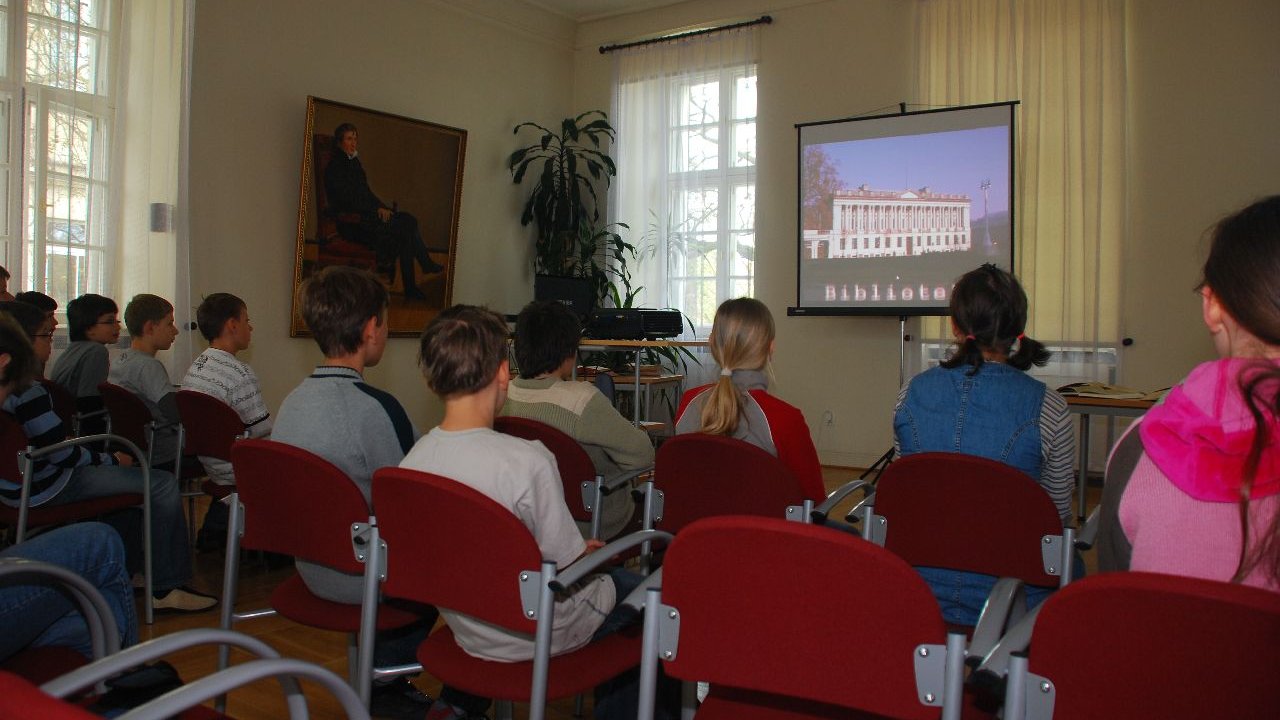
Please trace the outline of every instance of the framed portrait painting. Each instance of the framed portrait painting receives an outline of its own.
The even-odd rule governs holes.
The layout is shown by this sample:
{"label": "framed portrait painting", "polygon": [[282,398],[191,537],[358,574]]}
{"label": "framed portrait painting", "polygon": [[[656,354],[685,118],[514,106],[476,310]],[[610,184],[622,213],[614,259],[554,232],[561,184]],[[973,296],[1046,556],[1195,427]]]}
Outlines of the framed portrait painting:
{"label": "framed portrait painting", "polygon": [[296,246],[291,337],[309,335],[298,306],[297,289],[308,276],[331,264],[353,266],[373,272],[389,290],[389,331],[392,336],[415,336],[442,309],[451,305],[467,131],[315,97],[307,98]]}

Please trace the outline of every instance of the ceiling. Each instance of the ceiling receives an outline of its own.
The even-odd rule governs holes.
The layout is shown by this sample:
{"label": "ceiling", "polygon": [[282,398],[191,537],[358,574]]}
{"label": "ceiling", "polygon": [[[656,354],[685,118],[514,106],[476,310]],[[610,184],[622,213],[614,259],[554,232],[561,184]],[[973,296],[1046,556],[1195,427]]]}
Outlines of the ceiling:
{"label": "ceiling", "polygon": [[685,0],[524,0],[530,4],[579,22],[583,22],[647,10],[659,7],[677,4]]}

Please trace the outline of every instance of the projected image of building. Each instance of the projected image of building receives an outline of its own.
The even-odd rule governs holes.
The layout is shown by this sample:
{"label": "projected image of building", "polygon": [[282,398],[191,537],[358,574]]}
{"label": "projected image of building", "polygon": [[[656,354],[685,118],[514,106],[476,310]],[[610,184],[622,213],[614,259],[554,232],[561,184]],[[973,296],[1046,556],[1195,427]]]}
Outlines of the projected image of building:
{"label": "projected image of building", "polygon": [[874,190],[865,184],[854,190],[839,190],[832,195],[832,227],[828,230],[805,230],[803,234],[805,254],[811,259],[834,258],[905,257],[929,253],[967,251],[971,248],[970,199],[967,195],[936,193],[926,187],[915,190]]}

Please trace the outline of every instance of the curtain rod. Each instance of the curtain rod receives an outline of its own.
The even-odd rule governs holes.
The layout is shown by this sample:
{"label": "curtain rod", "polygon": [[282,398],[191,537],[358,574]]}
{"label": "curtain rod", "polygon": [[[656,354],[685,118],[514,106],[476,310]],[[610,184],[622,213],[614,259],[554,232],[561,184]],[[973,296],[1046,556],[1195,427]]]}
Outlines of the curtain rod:
{"label": "curtain rod", "polygon": [[764,15],[754,20],[669,35],[627,43],[600,46],[599,53],[604,54],[619,50],[678,40],[686,38],[764,24],[772,24],[772,16]]}

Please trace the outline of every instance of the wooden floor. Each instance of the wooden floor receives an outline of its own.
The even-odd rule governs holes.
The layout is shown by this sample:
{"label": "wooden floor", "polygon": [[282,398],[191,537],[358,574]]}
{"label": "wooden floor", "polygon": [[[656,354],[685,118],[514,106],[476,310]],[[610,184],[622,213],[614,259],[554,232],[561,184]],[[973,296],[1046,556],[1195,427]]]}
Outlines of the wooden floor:
{"label": "wooden floor", "polygon": [[[343,635],[297,625],[277,616],[243,622],[237,629],[265,641],[286,656],[303,659],[323,666],[346,677],[346,639]],[[278,687],[274,682],[265,681],[242,689],[230,697],[229,714],[242,720],[274,719],[288,716]],[[271,569],[259,563],[248,563],[242,569],[237,610],[267,607],[266,599],[274,587],[293,573],[292,566]],[[158,616],[154,625],[140,627],[140,637],[144,640],[186,628],[218,626],[218,613],[214,611],[198,615]],[[186,651],[169,659],[188,682],[214,672],[217,652],[211,647]],[[223,567],[221,554],[203,554],[195,556],[195,587],[215,595],[220,594]],[[314,719],[345,718],[336,702],[316,686],[303,684]],[[824,468],[824,479],[829,491],[858,476],[859,470],[843,468]],[[554,702],[547,713],[550,720],[567,720],[572,717],[572,700]],[[439,682],[425,674],[416,679],[417,686],[434,697],[439,693]],[[855,492],[855,498],[848,501],[833,517],[840,517],[861,495]],[[1094,552],[1086,552],[1086,565],[1091,572],[1094,568]],[[1090,495],[1091,508],[1099,501],[1097,488]],[[526,717],[528,708],[517,707],[516,717]],[[247,655],[233,655],[233,662],[245,660]],[[586,713],[590,717],[591,700],[587,698]],[[143,617],[140,602],[137,613]]]}

